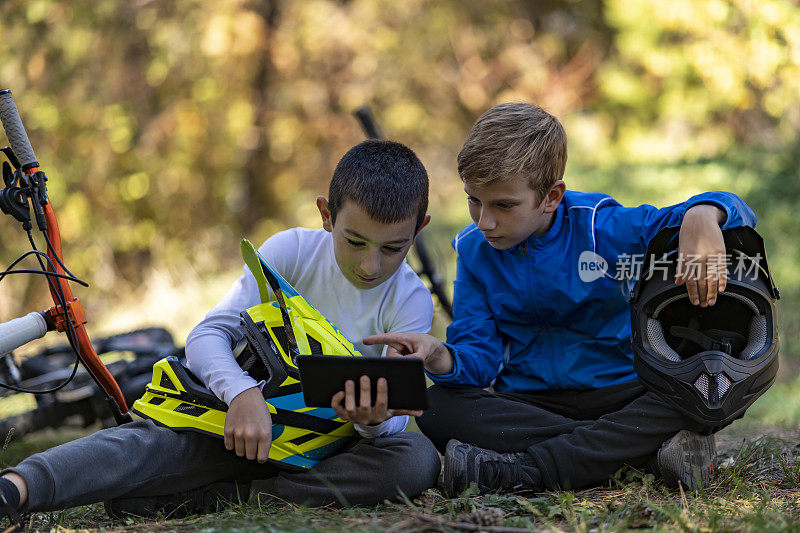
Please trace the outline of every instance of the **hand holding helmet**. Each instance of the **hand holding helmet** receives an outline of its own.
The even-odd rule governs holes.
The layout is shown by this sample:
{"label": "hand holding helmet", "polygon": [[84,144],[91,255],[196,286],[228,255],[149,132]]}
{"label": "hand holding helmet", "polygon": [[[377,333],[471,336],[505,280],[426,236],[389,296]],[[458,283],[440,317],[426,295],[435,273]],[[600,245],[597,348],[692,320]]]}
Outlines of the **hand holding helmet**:
{"label": "hand holding helmet", "polygon": [[238,456],[245,457],[250,460],[256,460],[260,463],[265,463],[269,457],[269,451],[272,439],[272,422],[270,414],[261,392],[257,386],[244,391],[235,397],[231,402],[225,418],[224,439],[226,449],[235,451]]}
{"label": "hand holding helmet", "polygon": [[686,212],[680,230],[679,241],[678,267],[675,284],[685,284],[692,304],[704,307],[715,304],[718,292],[724,292],[727,281],[727,271],[725,267],[725,242],[719,225],[726,215],[720,209],[712,205],[696,205]]}

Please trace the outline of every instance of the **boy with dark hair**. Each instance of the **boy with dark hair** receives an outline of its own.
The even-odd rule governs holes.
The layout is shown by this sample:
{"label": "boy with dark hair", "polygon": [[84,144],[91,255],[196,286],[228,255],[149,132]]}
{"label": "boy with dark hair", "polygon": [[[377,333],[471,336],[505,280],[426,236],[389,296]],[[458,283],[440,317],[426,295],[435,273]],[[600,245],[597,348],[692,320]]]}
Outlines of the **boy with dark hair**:
{"label": "boy with dark hair", "polygon": [[[2,473],[0,489],[9,505],[27,511],[53,510],[105,500],[109,514],[148,516],[160,510],[173,516],[196,512],[227,501],[274,499],[308,505],[367,505],[418,494],[435,484],[440,470],[440,459],[431,443],[419,433],[405,432],[408,413],[380,408],[380,394],[375,406],[357,406],[356,397],[369,397],[369,380],[347,384],[346,390],[335,396],[332,406],[339,416],[354,423],[361,439],[307,471],[288,471],[268,462],[272,424],[261,386],[237,365],[231,348],[242,338],[238,313],[260,303],[257,284],[249,268],[188,336],[186,348],[188,367],[227,405],[224,441],[198,433],[173,431],[144,420],[105,430],[30,457]],[[412,150],[391,141],[365,141],[347,152],[335,169],[329,192],[330,202],[321,196],[316,200],[325,229],[294,228],[272,236],[259,249],[266,260],[365,355],[380,356],[382,351],[361,342],[365,335],[387,332],[428,332],[433,310],[430,293],[404,260],[418,232],[427,224],[428,175]]]}
{"label": "boy with dark hair", "polygon": [[[329,209],[331,213],[331,222],[335,223],[338,212],[346,200],[351,200],[361,207],[375,221],[386,224],[404,221],[414,215],[418,231],[426,224],[428,197],[428,183],[427,174],[421,163],[408,148],[399,143],[369,140],[361,143],[346,153],[339,162],[333,174],[329,187]],[[397,180],[397,175],[407,175],[409,179]]]}
{"label": "boy with dark hair", "polygon": [[[458,258],[454,295],[454,317],[444,344],[430,335],[377,335],[364,342],[389,344],[393,352],[421,357],[434,385],[429,391],[431,407],[418,421],[420,428],[445,455],[445,490],[452,496],[476,481],[480,490],[577,488],[603,481],[625,464],[641,466],[653,461],[664,480],[693,488],[708,480],[714,448],[713,436],[700,435],[709,432],[642,387],[633,369],[628,296],[631,280],[624,275],[625,262],[644,257],[649,240],[662,228],[680,224],[680,255],[693,260],[693,276],[686,261],[675,283],[685,283],[692,303],[704,307],[715,303],[718,291],[725,290],[724,245],[721,228],[756,224],[753,212],[735,195],[721,192],[698,194],[684,203],[660,209],[647,205],[627,209],[605,194],[568,191],[562,179],[567,155],[566,136],[559,121],[541,108],[523,102],[497,105],[478,119],[457,159],[473,223],[458,234],[453,242]],[[587,255],[593,265],[616,265],[616,274],[602,268],[579,270]]]}

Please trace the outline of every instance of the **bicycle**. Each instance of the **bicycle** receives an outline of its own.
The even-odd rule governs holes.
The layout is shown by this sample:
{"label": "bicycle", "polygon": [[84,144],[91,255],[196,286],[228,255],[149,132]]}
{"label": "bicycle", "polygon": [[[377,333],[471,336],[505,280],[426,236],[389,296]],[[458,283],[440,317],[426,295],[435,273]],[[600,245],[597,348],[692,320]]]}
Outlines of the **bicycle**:
{"label": "bicycle", "polygon": [[[8,275],[21,273],[44,275],[47,281],[54,306],[42,312],[33,312],[0,325],[0,356],[43,336],[49,331],[57,330],[66,334],[71,349],[75,355],[75,361],[72,368],[59,384],[47,383],[43,389],[33,389],[5,382],[0,383],[0,388],[22,393],[51,394],[64,390],[76,376],[80,361],[86,369],[86,374],[105,394],[104,400],[110,409],[116,424],[132,421],[124,395],[114,377],[97,354],[84,327],[87,318],[80,300],[74,297],[69,283],[73,282],[88,288],[86,283],[69,271],[64,262],[58,223],[46,189],[47,178],[39,165],[10,90],[4,88],[0,93],[0,119],[10,145],[1,149],[8,160],[2,163],[3,187],[0,191],[0,211],[11,216],[20,223],[31,245],[31,250],[24,253],[0,274],[0,282]],[[46,253],[38,249],[32,233],[34,220],[46,243]],[[17,526],[22,526],[19,516],[1,495],[0,503]],[[27,257],[35,257],[40,269],[14,268]],[[9,376],[14,377],[14,368],[8,363],[9,357],[4,357]]]}
{"label": "bicycle", "polygon": [[[79,368],[72,379],[62,388],[54,392],[32,395],[6,390],[0,394],[0,439],[20,438],[30,433],[48,428],[58,428],[68,425],[88,426],[97,421],[107,428],[114,423],[104,405],[103,396],[84,369]],[[162,358],[171,355],[183,357],[183,349],[176,346],[170,333],[165,328],[153,327],[128,332],[95,340],[94,344],[97,353],[121,388],[125,401],[129,405],[144,394],[152,375],[152,365]],[[6,383],[13,383],[16,387],[31,390],[46,390],[63,381],[71,374],[71,361],[74,357],[68,343],[44,349],[17,364],[12,352],[0,358],[0,379]]]}

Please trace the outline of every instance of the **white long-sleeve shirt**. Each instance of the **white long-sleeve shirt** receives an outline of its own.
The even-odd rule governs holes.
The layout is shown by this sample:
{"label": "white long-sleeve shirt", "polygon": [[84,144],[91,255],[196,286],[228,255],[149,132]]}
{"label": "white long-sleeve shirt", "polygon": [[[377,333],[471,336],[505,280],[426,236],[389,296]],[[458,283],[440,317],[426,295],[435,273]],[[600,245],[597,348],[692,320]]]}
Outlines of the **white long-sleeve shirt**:
{"label": "white long-sleeve shirt", "polygon": [[[391,277],[376,287],[369,289],[358,289],[347,280],[335,261],[331,234],[323,229],[292,228],[274,235],[260,246],[259,252],[307,301],[324,315],[364,356],[383,356],[383,347],[363,344],[363,338],[369,335],[390,332],[414,332],[425,333],[430,330],[433,309],[429,291],[405,261]],[[260,384],[241,369],[235,360],[232,349],[243,336],[240,327],[240,312],[261,303],[256,280],[246,265],[243,275],[235,281],[228,292],[190,333],[186,343],[187,365],[216,395],[228,404],[241,392]],[[375,426],[354,425],[362,437],[384,436],[404,430],[408,421],[408,416],[395,416]]]}

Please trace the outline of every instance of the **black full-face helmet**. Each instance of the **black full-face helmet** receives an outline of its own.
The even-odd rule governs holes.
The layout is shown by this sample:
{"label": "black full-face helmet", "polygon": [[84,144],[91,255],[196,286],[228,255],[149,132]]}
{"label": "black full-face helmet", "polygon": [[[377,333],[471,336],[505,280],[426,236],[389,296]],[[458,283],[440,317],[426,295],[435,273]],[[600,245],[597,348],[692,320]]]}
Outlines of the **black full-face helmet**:
{"label": "black full-face helmet", "polygon": [[773,384],[778,368],[779,344],[775,303],[779,296],[768,269],[763,240],[753,228],[741,227],[723,231],[726,249],[727,289],[717,295],[716,304],[705,308],[691,304],[685,286],[675,286],[678,251],[678,228],[667,228],[656,235],[650,243],[640,277],[630,295],[632,338],[635,370],[646,387],[660,396],[681,412],[714,431],[742,416],[747,408]]}

